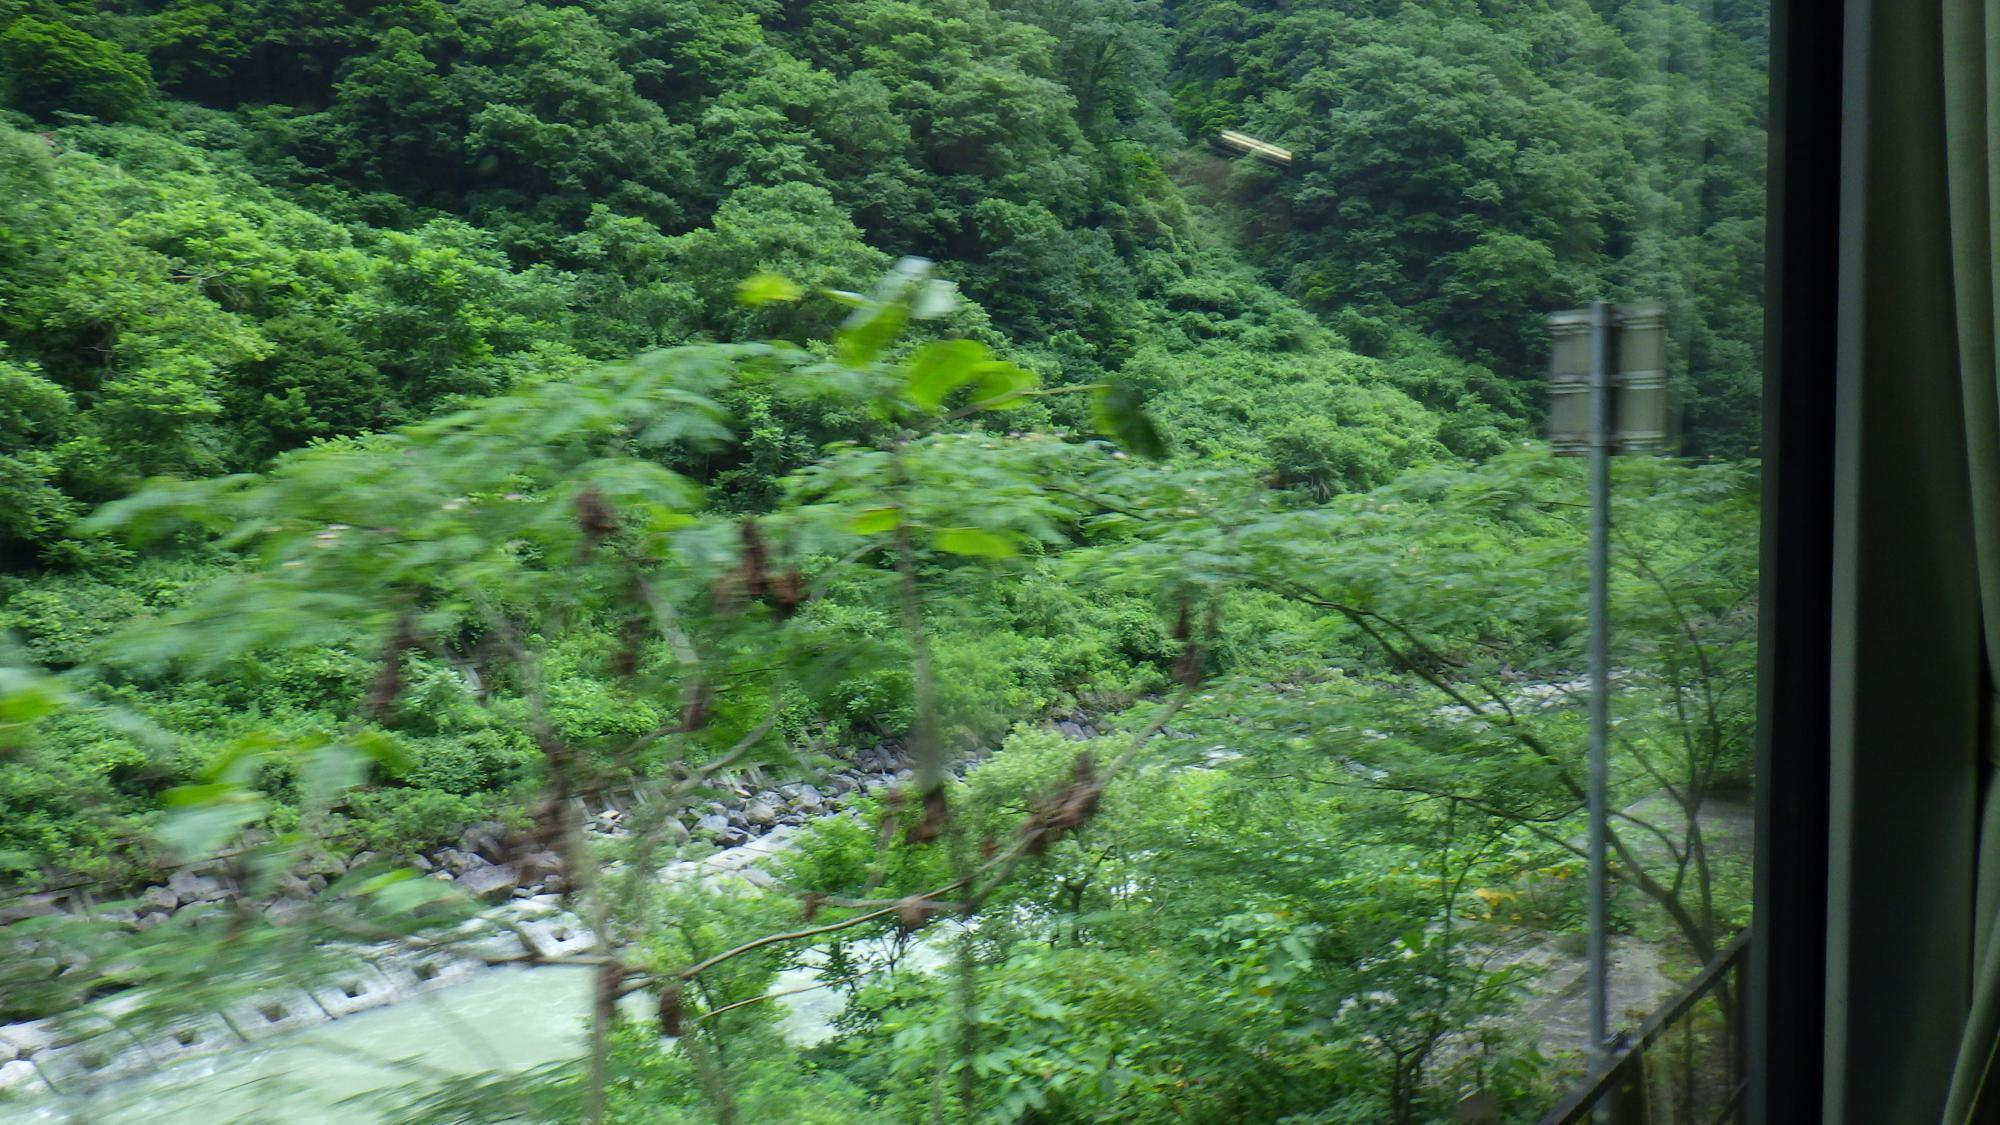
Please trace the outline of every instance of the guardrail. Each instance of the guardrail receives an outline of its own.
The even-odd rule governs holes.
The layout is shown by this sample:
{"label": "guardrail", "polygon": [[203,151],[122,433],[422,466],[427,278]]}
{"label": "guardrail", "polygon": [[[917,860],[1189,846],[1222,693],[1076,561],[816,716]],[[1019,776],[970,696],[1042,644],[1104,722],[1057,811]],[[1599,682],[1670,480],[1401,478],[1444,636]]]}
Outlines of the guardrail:
{"label": "guardrail", "polygon": [[1743,1028],[1745,976],[1750,930],[1740,932],[1707,966],[1631,1035],[1620,1035],[1614,1048],[1543,1118],[1543,1125],[1719,1125],[1741,1121],[1748,1076]]}

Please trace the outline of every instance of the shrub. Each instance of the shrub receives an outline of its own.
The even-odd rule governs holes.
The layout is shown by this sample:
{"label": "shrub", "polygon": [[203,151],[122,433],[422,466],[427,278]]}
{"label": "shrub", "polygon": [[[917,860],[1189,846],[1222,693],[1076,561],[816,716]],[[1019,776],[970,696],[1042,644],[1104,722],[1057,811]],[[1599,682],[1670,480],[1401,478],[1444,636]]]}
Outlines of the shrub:
{"label": "shrub", "polygon": [[128,117],[141,106],[152,90],[151,74],[145,60],[109,42],[63,24],[31,16],[21,16],[0,33],[0,75],[4,75],[8,100],[37,117],[63,110],[115,119]]}

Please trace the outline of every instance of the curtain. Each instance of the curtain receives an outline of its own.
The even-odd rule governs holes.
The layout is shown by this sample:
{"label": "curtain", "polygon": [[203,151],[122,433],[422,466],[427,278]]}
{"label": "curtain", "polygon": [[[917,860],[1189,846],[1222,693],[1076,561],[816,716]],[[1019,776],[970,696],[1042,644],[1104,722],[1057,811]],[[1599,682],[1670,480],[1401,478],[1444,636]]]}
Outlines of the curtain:
{"label": "curtain", "polygon": [[1947,1123],[2000,1120],[2000,1077],[1996,1077],[1996,1049],[2000,1049],[2000,771],[1995,770],[1994,656],[2000,653],[2000,390],[1995,331],[2000,331],[2000,224],[1994,219],[2000,202],[2000,0],[1944,0],[1941,25],[1945,148],[1958,371],[1964,418],[1971,526],[1974,537],[1980,597],[1986,703],[1979,785],[1983,795],[1974,888],[1974,972],[1970,1005],[1960,1040],[1944,1115]]}
{"label": "curtain", "polygon": [[[1985,707],[1990,692],[1982,660],[1981,569],[1993,559],[1994,527],[1977,525],[1972,481],[1992,481],[1992,435],[1975,463],[1968,452],[1967,372],[1984,371],[1986,431],[1992,430],[1991,251],[1988,241],[1985,30],[1993,23],[1982,0],[1847,0],[1843,29],[1840,204],[1836,366],[1828,729],[1828,832],[1823,1118],[1834,1125],[1908,1125],[1945,1116],[1957,1059],[1985,1005],[1972,1004],[1984,958],[1975,954],[1994,927],[1979,912],[1981,831]],[[1947,129],[1946,55],[1954,76]],[[1976,344],[1961,357],[1961,321]]]}

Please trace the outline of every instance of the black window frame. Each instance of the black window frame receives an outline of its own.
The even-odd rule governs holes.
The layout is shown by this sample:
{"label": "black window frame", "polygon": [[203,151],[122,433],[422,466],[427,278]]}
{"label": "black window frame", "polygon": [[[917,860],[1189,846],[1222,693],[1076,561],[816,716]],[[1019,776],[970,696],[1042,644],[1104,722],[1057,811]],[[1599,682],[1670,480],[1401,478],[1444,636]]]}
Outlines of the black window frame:
{"label": "black window frame", "polygon": [[1772,0],[1771,33],[1762,507],[1754,918],[1748,993],[1749,1121],[1775,1125],[1818,1123],[1823,1118],[1828,831],[1835,369],[1841,164],[1843,26],[1842,5]]}

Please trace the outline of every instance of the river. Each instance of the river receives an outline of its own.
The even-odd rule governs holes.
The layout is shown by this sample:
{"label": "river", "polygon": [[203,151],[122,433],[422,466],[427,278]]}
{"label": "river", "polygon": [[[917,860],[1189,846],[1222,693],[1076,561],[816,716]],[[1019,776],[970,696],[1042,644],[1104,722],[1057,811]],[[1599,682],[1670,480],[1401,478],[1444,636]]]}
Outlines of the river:
{"label": "river", "polygon": [[[583,1056],[592,971],[585,966],[505,966],[475,973],[465,980],[402,1001],[108,1084],[93,1093],[41,1097],[0,1105],[0,1119],[36,1123],[89,1122],[93,1125],[221,1125],[225,1123],[349,1123],[379,1121],[382,1113],[364,1097],[411,1083],[482,1073],[515,1072]],[[786,1038],[807,1045],[828,1035],[844,999],[838,990],[813,988],[824,947],[803,950],[800,966],[781,971],[770,986]],[[895,962],[899,971],[927,971],[943,962],[947,945],[959,928],[947,922],[907,948]],[[870,939],[848,945],[848,956],[879,964],[891,959],[887,939]],[[645,1016],[652,998],[638,993],[628,998],[630,1015]]]}

